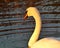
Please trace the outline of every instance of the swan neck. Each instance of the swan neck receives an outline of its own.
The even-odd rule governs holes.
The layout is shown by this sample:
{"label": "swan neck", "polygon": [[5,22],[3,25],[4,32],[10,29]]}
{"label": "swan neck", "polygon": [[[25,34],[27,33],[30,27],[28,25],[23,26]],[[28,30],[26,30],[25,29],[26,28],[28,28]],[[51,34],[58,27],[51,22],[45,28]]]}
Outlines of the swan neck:
{"label": "swan neck", "polygon": [[33,16],[35,20],[36,26],[35,24],[35,29],[29,41],[29,44],[27,45],[31,47],[38,39],[40,33],[41,27],[41,20],[40,15],[37,15]]}

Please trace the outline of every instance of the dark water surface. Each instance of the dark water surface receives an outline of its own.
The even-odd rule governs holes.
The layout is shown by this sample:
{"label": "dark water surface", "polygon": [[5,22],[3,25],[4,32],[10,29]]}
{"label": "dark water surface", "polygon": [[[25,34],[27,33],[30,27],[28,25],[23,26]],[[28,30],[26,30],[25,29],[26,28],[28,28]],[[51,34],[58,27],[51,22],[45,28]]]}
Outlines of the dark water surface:
{"label": "dark water surface", "polygon": [[26,20],[24,22],[23,16],[24,18],[24,13],[26,9],[27,8],[31,6],[33,6],[37,8],[40,12],[41,13],[42,25],[41,34],[39,38],[39,39],[45,37],[54,37],[59,38],[60,36],[60,0],[13,0],[15,1],[9,0],[1,0],[0,3],[0,48],[27,48],[27,44],[30,37],[34,29],[35,23],[34,19],[31,17],[30,17]]}

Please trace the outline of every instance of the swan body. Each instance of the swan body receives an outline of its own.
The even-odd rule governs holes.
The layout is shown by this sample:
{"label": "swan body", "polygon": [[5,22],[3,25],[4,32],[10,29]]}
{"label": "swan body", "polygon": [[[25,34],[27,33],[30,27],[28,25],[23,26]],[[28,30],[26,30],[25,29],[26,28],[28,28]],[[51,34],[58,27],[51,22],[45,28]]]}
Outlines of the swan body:
{"label": "swan body", "polygon": [[29,16],[33,16],[33,17],[35,20],[36,24],[35,29],[28,43],[28,48],[60,48],[60,40],[58,40],[51,38],[45,38],[41,39],[38,41],[37,42],[41,29],[41,20],[39,11],[37,10],[38,9],[34,7],[31,7],[27,8],[26,12],[27,11],[25,16],[24,19],[26,19],[28,15]]}

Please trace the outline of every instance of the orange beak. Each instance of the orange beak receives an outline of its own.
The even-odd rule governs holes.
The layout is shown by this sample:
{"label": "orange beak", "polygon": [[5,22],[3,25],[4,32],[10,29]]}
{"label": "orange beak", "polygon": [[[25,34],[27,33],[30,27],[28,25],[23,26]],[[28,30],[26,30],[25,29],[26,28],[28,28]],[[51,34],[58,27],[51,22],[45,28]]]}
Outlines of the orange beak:
{"label": "orange beak", "polygon": [[24,20],[25,20],[29,17],[28,16],[26,13],[24,16]]}

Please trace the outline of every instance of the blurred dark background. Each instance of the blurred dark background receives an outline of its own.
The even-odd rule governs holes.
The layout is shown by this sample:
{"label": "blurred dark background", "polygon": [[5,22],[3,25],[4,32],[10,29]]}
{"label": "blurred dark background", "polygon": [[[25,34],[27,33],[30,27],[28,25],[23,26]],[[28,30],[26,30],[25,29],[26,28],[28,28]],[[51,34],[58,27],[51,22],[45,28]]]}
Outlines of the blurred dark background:
{"label": "blurred dark background", "polygon": [[38,10],[39,10],[41,14],[42,24],[41,34],[39,38],[40,40],[40,38],[49,37],[56,37],[56,38],[60,37],[60,0],[0,0],[0,48],[27,48],[27,44],[30,37],[33,32],[35,24],[35,22],[33,18],[31,17],[30,17],[26,20],[24,22],[23,16],[24,18],[24,13],[26,9],[27,8],[31,6],[38,8]]}

